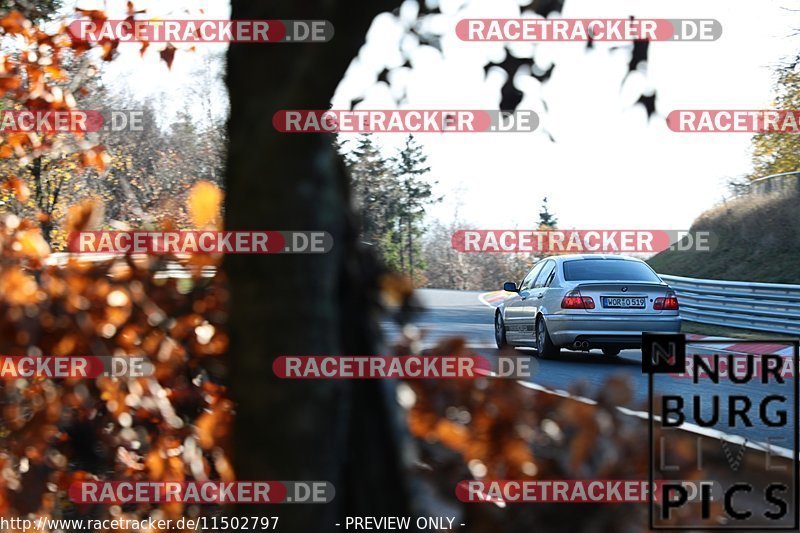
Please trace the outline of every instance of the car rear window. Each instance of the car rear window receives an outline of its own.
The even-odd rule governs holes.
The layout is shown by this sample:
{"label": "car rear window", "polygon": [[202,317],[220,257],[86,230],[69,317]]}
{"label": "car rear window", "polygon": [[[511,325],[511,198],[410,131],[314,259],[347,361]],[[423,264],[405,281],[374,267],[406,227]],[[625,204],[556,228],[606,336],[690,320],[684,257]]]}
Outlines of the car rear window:
{"label": "car rear window", "polygon": [[656,282],[661,281],[648,266],[640,262],[623,260],[592,259],[564,261],[564,275],[566,281],[581,281],[598,280],[602,281],[613,280]]}

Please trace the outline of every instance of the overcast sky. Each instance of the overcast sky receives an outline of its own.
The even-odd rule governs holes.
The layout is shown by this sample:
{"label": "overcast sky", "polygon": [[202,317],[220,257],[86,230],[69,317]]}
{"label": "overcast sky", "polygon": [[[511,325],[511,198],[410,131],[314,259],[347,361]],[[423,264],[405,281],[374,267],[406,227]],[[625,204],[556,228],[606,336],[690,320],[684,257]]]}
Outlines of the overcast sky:
{"label": "overcast sky", "polygon": [[[726,178],[749,174],[752,165],[749,134],[681,134],[668,131],[663,120],[672,109],[722,108],[751,109],[770,108],[773,92],[774,66],[800,50],[798,39],[791,36],[800,25],[800,14],[785,8],[791,4],[784,0],[648,0],[567,0],[563,17],[714,18],[722,22],[723,36],[716,42],[652,42],[646,71],[624,78],[630,54],[628,45],[612,51],[620,43],[597,43],[591,51],[582,43],[511,44],[517,54],[532,53],[537,65],[557,64],[552,77],[544,86],[531,77],[518,77],[517,86],[526,94],[519,108],[536,109],[542,120],[540,132],[504,134],[425,134],[418,136],[428,150],[432,174],[445,201],[433,209],[434,216],[451,220],[457,206],[460,218],[483,228],[533,227],[542,197],[547,196],[562,228],[686,228],[698,214],[723,199]],[[442,34],[442,53],[432,47],[419,47],[404,33],[402,21],[388,13],[375,19],[365,45],[341,83],[333,101],[333,108],[346,108],[352,98],[363,97],[360,109],[395,108],[398,95],[406,93],[404,108],[498,109],[503,75],[496,71],[485,77],[483,64],[504,58],[505,44],[458,41],[453,30],[459,18],[520,16],[517,0],[441,0],[442,15],[430,21]],[[198,81],[191,74],[206,54],[221,46],[201,45],[195,53],[179,54],[171,72],[152,50],[141,61],[136,45],[121,45],[124,58],[107,66],[107,75],[140,95],[163,95],[177,110],[182,104],[181,94]],[[189,17],[180,6],[204,8],[209,18],[225,18],[230,14],[227,0],[175,1],[165,13],[165,2],[141,0],[135,4],[162,18]],[[410,54],[412,69],[397,69],[390,86],[375,83],[376,74],[386,67],[399,67],[404,61],[400,47]],[[648,121],[643,107],[634,105],[642,90],[657,90],[657,114]],[[125,6],[123,0],[79,0],[81,7],[107,7],[121,16]],[[381,134],[379,141],[389,147],[400,143],[405,134]],[[400,12],[410,18],[415,10],[410,2]],[[552,133],[554,143],[542,130]]]}

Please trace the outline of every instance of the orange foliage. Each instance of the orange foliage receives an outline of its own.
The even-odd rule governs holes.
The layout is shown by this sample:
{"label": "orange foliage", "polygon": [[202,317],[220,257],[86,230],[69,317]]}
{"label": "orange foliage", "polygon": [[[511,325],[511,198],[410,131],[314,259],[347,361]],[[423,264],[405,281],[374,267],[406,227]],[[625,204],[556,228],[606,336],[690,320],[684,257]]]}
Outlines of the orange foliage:
{"label": "orange foliage", "polygon": [[[217,383],[206,366],[207,358],[221,356],[228,345],[226,323],[227,291],[222,277],[178,279],[161,277],[165,258],[150,258],[139,262],[130,257],[91,262],[70,258],[64,266],[47,265],[47,250],[33,224],[8,215],[0,226],[0,355],[107,355],[147,357],[155,367],[154,377],[0,381],[2,416],[0,435],[4,476],[0,476],[0,514],[12,515],[24,512],[54,513],[53,501],[65,502],[63,493],[73,481],[82,479],[127,480],[155,480],[228,479],[234,477],[227,457],[233,408],[223,385]],[[99,206],[89,203],[74,208],[69,220],[73,229],[88,228]],[[160,507],[167,516],[177,517],[186,512],[185,506],[173,504]],[[23,475],[18,466],[21,458],[28,460],[28,473]],[[89,512],[87,506],[79,506],[78,512]]]}

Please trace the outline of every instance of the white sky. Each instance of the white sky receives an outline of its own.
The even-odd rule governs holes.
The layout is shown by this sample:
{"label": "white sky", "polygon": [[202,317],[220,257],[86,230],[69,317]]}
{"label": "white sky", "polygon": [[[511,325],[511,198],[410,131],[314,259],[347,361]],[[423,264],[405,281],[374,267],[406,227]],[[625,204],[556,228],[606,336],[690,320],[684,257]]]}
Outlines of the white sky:
{"label": "white sky", "polygon": [[[629,57],[628,49],[608,51],[620,43],[595,43],[595,50],[587,51],[584,43],[512,44],[520,53],[533,50],[537,65],[557,64],[551,80],[543,86],[533,78],[520,78],[517,85],[526,95],[519,107],[537,110],[542,120],[540,132],[504,134],[422,134],[417,137],[425,145],[443,203],[433,208],[434,216],[450,220],[457,206],[460,219],[484,228],[532,227],[537,219],[541,198],[546,194],[562,228],[687,228],[696,216],[719,201],[725,193],[725,178],[746,175],[751,169],[750,134],[681,134],[668,131],[663,120],[672,109],[730,108],[741,109],[770,108],[775,64],[800,51],[800,40],[790,35],[800,27],[800,13],[788,10],[789,0],[648,0],[567,0],[564,17],[715,18],[723,24],[723,36],[716,42],[651,43],[646,74],[634,74],[622,85]],[[504,44],[461,42],[452,31],[459,18],[520,16],[516,0],[440,0],[443,15],[430,22],[444,33],[441,53],[430,47],[418,47],[405,35],[397,18],[387,13],[376,18],[368,34],[367,43],[341,83],[333,102],[333,108],[345,108],[353,97],[364,96],[360,109],[396,108],[396,97],[404,91],[408,96],[403,108],[498,109],[503,78],[497,71],[485,79],[483,67],[487,60],[501,61],[504,56]],[[183,93],[198,82],[191,74],[206,53],[220,45],[200,45],[195,53],[179,53],[170,72],[152,49],[140,60],[137,45],[121,45],[122,58],[107,65],[107,79],[115,79],[140,96],[161,94],[172,111],[183,107]],[[208,18],[227,18],[230,9],[226,0],[175,1],[167,12],[162,1],[140,0],[135,4],[162,18],[197,18],[175,6],[205,8]],[[412,71],[396,71],[392,86],[374,83],[376,73],[402,64],[401,46],[411,51]],[[648,123],[642,106],[632,106],[644,86],[658,90],[657,115]],[[80,7],[106,8],[122,16],[123,0],[79,0]],[[388,148],[401,142],[406,134],[382,134],[378,140]],[[401,12],[410,18],[414,14],[409,2]],[[547,129],[557,141],[553,144],[541,130]],[[549,112],[542,111],[541,97],[547,101]]]}
{"label": "white sky", "polygon": [[[433,211],[440,218],[451,218],[457,205],[460,218],[484,228],[531,227],[537,219],[541,198],[546,194],[562,228],[687,228],[696,216],[723,198],[725,178],[747,174],[751,170],[750,134],[681,134],[668,131],[663,120],[672,109],[732,108],[758,109],[770,106],[773,82],[772,65],[800,50],[798,39],[788,37],[800,24],[800,15],[781,8],[789,2],[738,0],[649,0],[567,0],[564,17],[717,18],[723,25],[723,36],[716,42],[651,43],[647,76],[632,75],[620,91],[630,52],[608,52],[615,43],[595,43],[595,50],[586,52],[585,43],[544,43],[535,48],[535,62],[546,68],[551,61],[557,63],[551,80],[543,86],[530,77],[517,85],[526,95],[519,107],[535,109],[557,142],[553,144],[542,132],[502,134],[421,134],[430,156],[429,162],[447,200]],[[409,98],[405,108],[498,108],[502,78],[483,83],[483,66],[488,58],[503,59],[503,44],[463,42],[451,34],[442,40],[443,55],[431,48],[419,49],[412,55],[413,72],[403,76]],[[393,66],[403,63],[397,52],[402,34],[394,17],[387,14],[374,21],[367,44],[340,87],[333,108],[346,106],[350,98],[364,91],[363,109],[394,107],[393,95],[385,84],[375,86],[371,81],[386,63]],[[455,13],[462,0],[442,0],[441,28],[453,28],[460,18],[518,17],[519,9],[513,0],[471,0],[463,11]],[[647,82],[657,90],[657,116],[648,125],[643,106],[631,107]],[[386,143],[396,143],[401,134],[382,135]],[[539,102],[543,95],[550,109],[544,113]],[[522,51],[532,45],[516,44]]]}
{"label": "white sky", "polygon": [[[175,115],[187,107],[204,117],[207,110],[198,108],[198,93],[210,90],[214,96],[212,100],[213,113],[218,116],[227,112],[227,99],[221,77],[223,66],[215,59],[207,76],[198,76],[198,71],[202,71],[206,59],[211,55],[224,53],[228,46],[223,43],[204,43],[189,51],[191,45],[179,44],[171,70],[160,57],[159,52],[163,47],[163,43],[154,43],[146,50],[144,57],[140,57],[140,45],[135,43],[121,43],[118,48],[119,56],[112,61],[103,63],[103,79],[112,88],[129,93],[138,99],[151,98],[156,99],[164,125],[169,123]],[[156,0],[134,0],[135,9],[146,9],[146,16],[165,19],[227,19],[230,15],[230,7],[227,0],[171,0],[167,2]],[[126,19],[126,0],[64,0],[65,12],[71,17],[75,6],[85,9],[104,9],[110,19]]]}

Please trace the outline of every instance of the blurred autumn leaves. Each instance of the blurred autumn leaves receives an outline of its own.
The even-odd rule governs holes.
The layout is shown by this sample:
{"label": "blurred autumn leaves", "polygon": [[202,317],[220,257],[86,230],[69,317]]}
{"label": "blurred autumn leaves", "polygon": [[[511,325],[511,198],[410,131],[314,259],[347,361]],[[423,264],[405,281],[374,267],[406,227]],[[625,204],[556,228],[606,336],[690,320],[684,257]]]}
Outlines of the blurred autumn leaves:
{"label": "blurred autumn leaves", "polygon": [[[407,383],[415,399],[409,410],[409,426],[412,433],[429,442],[437,442],[459,453],[473,476],[480,479],[575,479],[601,477],[642,479],[647,477],[647,450],[642,448],[639,422],[621,415],[615,407],[630,403],[632,395],[629,380],[621,376],[607,380],[596,405],[555,395],[540,393],[524,386],[512,379],[487,378],[438,381],[412,380]],[[477,355],[467,348],[464,339],[447,339],[424,353],[436,354]],[[530,357],[510,351],[504,355],[511,357]]]}
{"label": "blurred autumn leaves", "polygon": [[[0,219],[0,355],[107,355],[148,357],[156,367],[152,377],[121,380],[105,378],[90,380],[9,380],[0,382],[0,511],[5,517],[32,512],[53,516],[80,516],[98,511],[66,502],[64,492],[72,481],[91,478],[109,479],[183,480],[234,479],[227,453],[232,407],[224,386],[215,380],[218,358],[227,351],[227,293],[223,276],[202,277],[202,267],[216,264],[220,258],[128,257],[86,262],[70,256],[53,262],[43,229],[52,219],[62,184],[88,167],[102,174],[111,169],[112,160],[104,145],[94,144],[83,133],[7,132],[0,137],[0,159],[5,159],[0,192],[7,211]],[[79,98],[87,93],[86,82],[96,71],[87,53],[98,48],[101,60],[113,60],[118,43],[110,40],[88,43],[67,32],[64,24],[48,34],[15,10],[0,15],[0,38],[14,41],[13,51],[0,55],[0,109],[55,111],[75,109]],[[221,222],[222,193],[214,183],[199,181],[186,196],[187,221],[168,215],[149,221],[151,229],[172,229],[189,224],[197,228],[218,228]],[[105,217],[102,200],[89,196],[67,210],[59,233],[103,227]],[[116,516],[150,514],[146,508],[130,509],[113,506],[100,512]],[[179,503],[152,509],[152,513],[178,516],[187,512]],[[106,20],[103,11],[78,9],[78,15],[97,21]],[[25,218],[30,211],[7,212],[9,207],[28,205],[33,200],[34,219]],[[161,56],[170,66],[175,48],[167,45]],[[180,265],[180,276],[165,275],[167,264]],[[35,188],[21,175],[33,171]],[[128,2],[128,17],[139,14]]]}
{"label": "blurred autumn leaves", "polygon": [[[83,262],[72,257],[59,266],[47,264],[48,248],[34,224],[9,214],[0,223],[0,355],[107,355],[148,357],[155,366],[155,375],[147,378],[78,380],[11,380],[0,383],[0,407],[3,415],[0,427],[0,513],[6,516],[30,511],[52,516],[81,516],[93,510],[66,502],[64,492],[74,480],[88,479],[205,480],[234,478],[227,451],[233,406],[209,368],[228,348],[226,329],[228,295],[221,273],[212,278],[202,277],[192,258],[156,257],[121,257],[104,261]],[[189,211],[197,227],[216,227],[220,219],[222,192],[211,183],[200,183],[189,194]],[[67,219],[70,231],[87,229],[99,223],[103,212],[98,202],[90,200],[72,208]],[[181,504],[169,504],[151,510],[174,518],[187,512]],[[165,261],[179,262],[188,277],[163,276]],[[149,513],[146,508],[122,509],[113,507],[104,511],[116,515]]]}
{"label": "blurred autumn leaves", "polygon": [[[5,109],[24,109],[32,111],[63,111],[75,109],[77,103],[74,91],[81,91],[80,86],[72,87],[71,83],[79,76],[70,75],[69,66],[92,47],[86,43],[76,40],[63,25],[54,33],[47,33],[27,19],[18,11],[12,11],[0,17],[0,38],[13,39],[15,52],[0,53],[0,93]],[[23,160],[62,148],[65,142],[63,136],[50,132],[5,132],[0,140],[0,158],[16,157]],[[94,146],[85,141],[80,131],[72,134],[77,142],[76,148],[80,153],[81,164],[104,170],[109,161],[102,146]],[[111,59],[107,52],[103,59]],[[100,43],[101,48],[109,43]]]}
{"label": "blurred autumn leaves", "polygon": [[[622,414],[616,407],[631,400],[631,389],[626,377],[608,379],[595,405],[564,395],[529,388],[512,379],[490,378],[447,380],[408,380],[398,391],[399,402],[408,410],[409,429],[419,444],[418,468],[413,474],[442,496],[447,505],[456,505],[455,487],[462,481],[600,479],[646,480],[648,476],[648,449],[641,439],[647,428],[642,420]],[[579,510],[569,504],[526,503],[506,506],[501,504],[468,504],[463,511],[472,531],[529,531],[533,525],[538,532],[586,531],[647,532],[647,504],[602,505],[581,503]],[[422,353],[437,354],[475,355],[461,339],[449,339]],[[415,346],[412,338],[396,348],[405,354]],[[511,357],[530,357],[512,351],[502,354]],[[583,391],[577,389],[570,392],[580,395]]]}
{"label": "blurred autumn leaves", "polygon": [[217,186],[209,182],[200,182],[193,187],[189,196],[188,207],[189,215],[195,229],[203,229],[209,227],[219,227],[222,222],[220,218],[222,199],[222,193]]}

